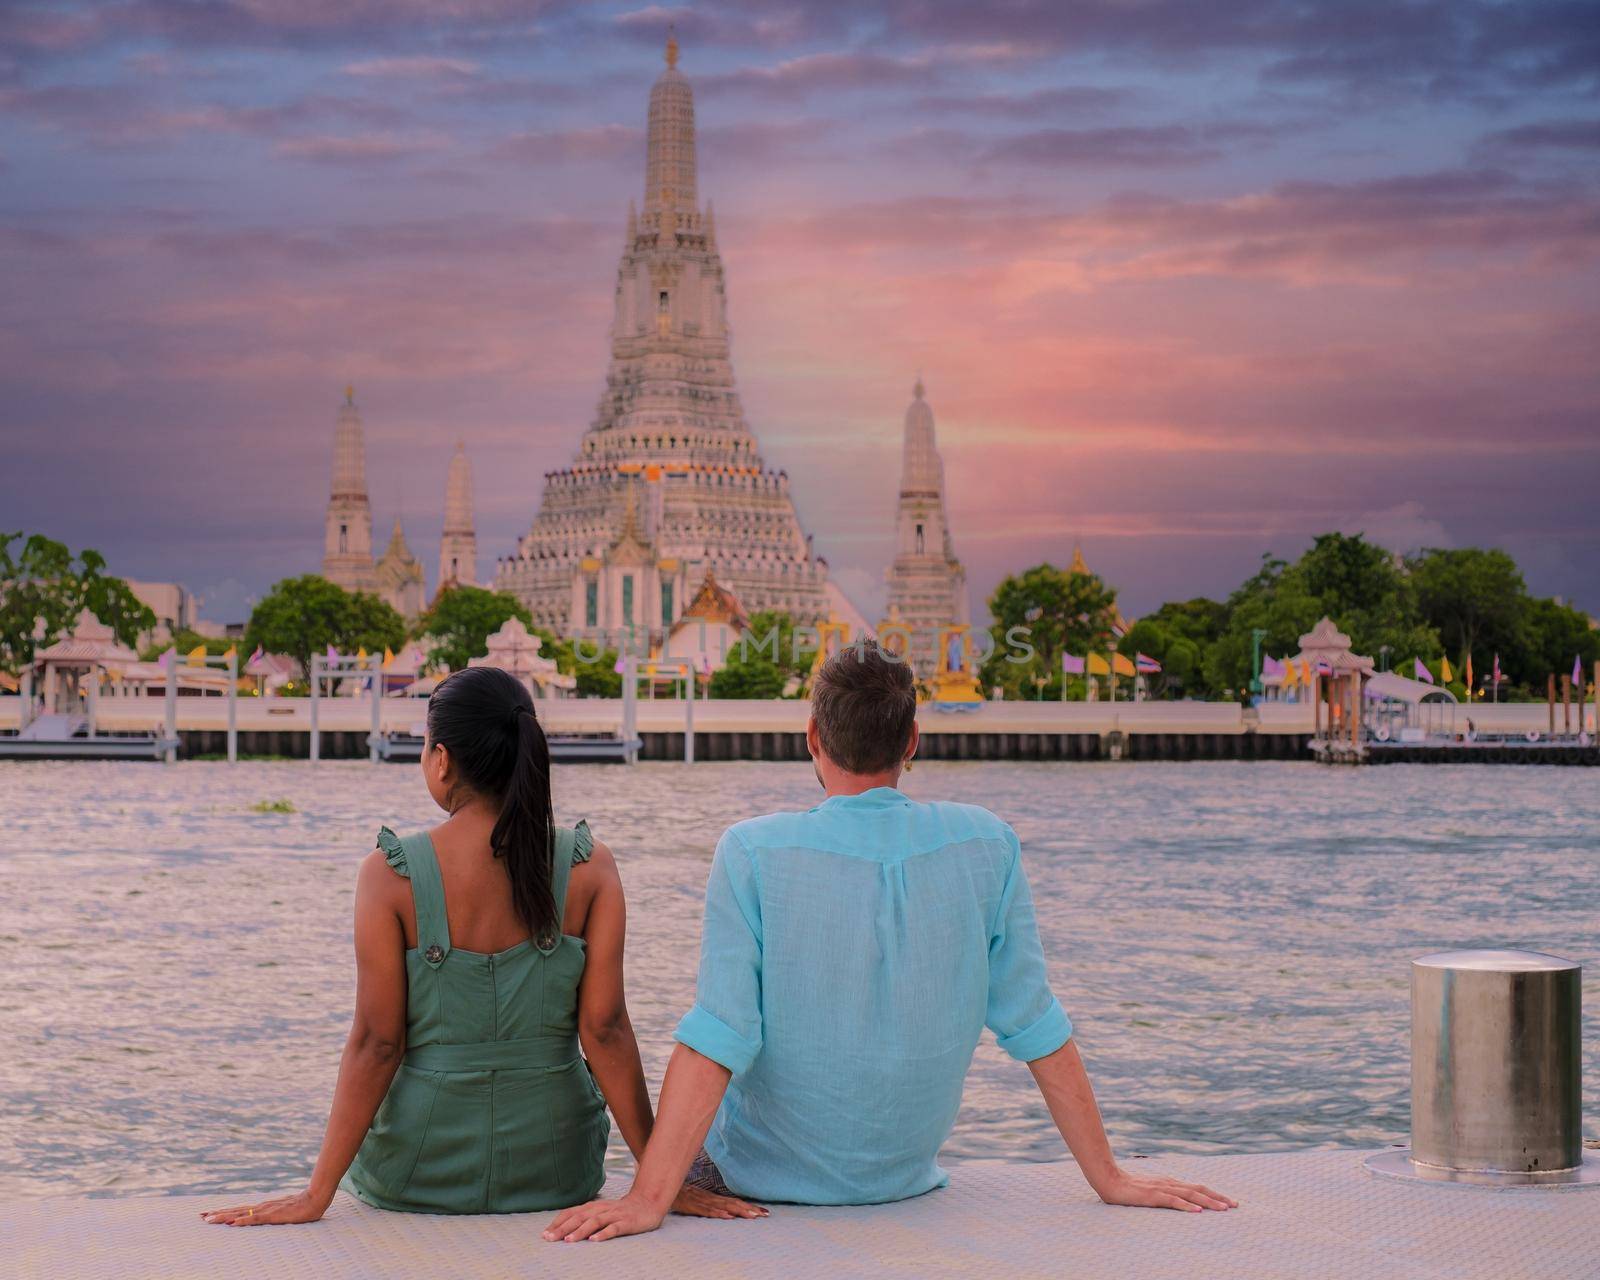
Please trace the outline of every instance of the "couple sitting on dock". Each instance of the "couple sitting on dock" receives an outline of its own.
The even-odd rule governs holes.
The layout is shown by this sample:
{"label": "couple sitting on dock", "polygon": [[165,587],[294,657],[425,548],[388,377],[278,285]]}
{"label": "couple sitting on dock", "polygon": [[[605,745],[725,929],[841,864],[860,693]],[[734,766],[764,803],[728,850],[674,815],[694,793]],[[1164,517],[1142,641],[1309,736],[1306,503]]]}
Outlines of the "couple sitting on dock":
{"label": "couple sitting on dock", "polygon": [[[722,1219],[766,1216],[762,1203],[863,1204],[917,1197],[948,1181],[936,1158],[956,1118],[968,1066],[985,1025],[1008,1055],[1028,1065],[1057,1126],[1094,1192],[1108,1204],[1223,1210],[1235,1202],[1198,1184],[1128,1173],[1113,1157],[1067,1015],[1052,994],[1016,835],[993,814],[971,805],[914,802],[896,788],[918,747],[915,692],[909,666],[865,643],[842,650],[825,664],[815,684],[807,742],[826,799],[808,810],[738,822],[718,841],[707,890],[696,1002],[681,1020],[654,1116],[623,992],[625,901],[614,855],[586,827],[553,827],[548,750],[527,690],[505,671],[475,667],[450,675],[430,697],[422,768],[431,796],[449,816],[431,831],[396,839],[386,828],[358,874],[356,907],[357,1003],[319,1159],[304,1191],[204,1215],[229,1226],[317,1221],[342,1186],[368,1204],[399,1211],[472,1214],[559,1210],[545,1240],[597,1240],[655,1230],[669,1212]],[[631,1189],[618,1200],[600,1200],[610,1112],[638,1165]]]}

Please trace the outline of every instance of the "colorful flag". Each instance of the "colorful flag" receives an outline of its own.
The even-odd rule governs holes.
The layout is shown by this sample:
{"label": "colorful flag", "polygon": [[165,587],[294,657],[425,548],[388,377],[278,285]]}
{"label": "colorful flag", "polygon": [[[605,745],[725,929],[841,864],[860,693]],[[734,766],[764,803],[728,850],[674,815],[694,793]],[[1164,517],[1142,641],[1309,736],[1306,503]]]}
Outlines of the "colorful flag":
{"label": "colorful flag", "polygon": [[614,668],[614,672],[619,675],[624,674],[624,665],[625,661],[624,657],[619,655]]}
{"label": "colorful flag", "polygon": [[333,663],[338,661],[340,656],[334,646],[330,643],[327,647],[326,652],[326,657],[328,662]]}
{"label": "colorful flag", "polygon": [[1274,658],[1269,654],[1263,654],[1262,661],[1261,676],[1263,680],[1282,679],[1284,675],[1284,662]]}
{"label": "colorful flag", "polygon": [[1447,655],[1441,656],[1441,682],[1448,685],[1454,679]]}
{"label": "colorful flag", "polygon": [[1323,676],[1330,676],[1334,673],[1331,663],[1325,659],[1319,659],[1316,664],[1315,670],[1318,675]]}
{"label": "colorful flag", "polygon": [[1141,652],[1136,654],[1136,669],[1139,674],[1156,674],[1161,672],[1162,668],[1161,664],[1154,659],[1149,657]]}
{"label": "colorful flag", "polygon": [[186,665],[191,666],[204,666],[207,653],[206,646],[202,643],[196,646],[187,654]]}
{"label": "colorful flag", "polygon": [[247,662],[246,667],[252,666],[260,662],[265,653],[262,646],[258,645]]}
{"label": "colorful flag", "polygon": [[1069,675],[1080,675],[1085,674],[1086,668],[1085,659],[1064,652],[1062,656],[1062,673]]}
{"label": "colorful flag", "polygon": [[1127,657],[1119,652],[1111,655],[1113,673],[1120,676],[1133,677],[1136,673],[1133,662]]}
{"label": "colorful flag", "polygon": [[1283,688],[1293,688],[1296,684],[1298,679],[1295,665],[1292,660],[1282,663],[1283,671]]}
{"label": "colorful flag", "polygon": [[1300,666],[1301,683],[1308,686],[1312,683],[1313,675],[1309,661],[1302,659]]}
{"label": "colorful flag", "polygon": [[1422,662],[1420,658],[1414,658],[1414,676],[1417,680],[1430,684],[1434,684],[1434,678],[1431,672]]}
{"label": "colorful flag", "polygon": [[1493,660],[1492,680],[1496,686],[1502,681],[1502,677],[1498,652],[1496,653]]}
{"label": "colorful flag", "polygon": [[359,662],[365,662],[368,656],[367,652],[362,645],[358,650],[356,657]]}
{"label": "colorful flag", "polygon": [[381,664],[382,668],[386,670],[391,667],[395,659],[395,655],[390,647],[385,646],[383,659]]}
{"label": "colorful flag", "polygon": [[1584,682],[1582,670],[1581,657],[1575,654],[1572,676],[1572,683],[1582,688]]}
{"label": "colorful flag", "polygon": [[1466,657],[1465,674],[1465,684],[1470,702],[1472,695],[1474,678],[1472,657],[1470,650]]}
{"label": "colorful flag", "polygon": [[1105,657],[1098,654],[1091,653],[1086,656],[1086,673],[1091,676],[1109,676],[1112,670]]}

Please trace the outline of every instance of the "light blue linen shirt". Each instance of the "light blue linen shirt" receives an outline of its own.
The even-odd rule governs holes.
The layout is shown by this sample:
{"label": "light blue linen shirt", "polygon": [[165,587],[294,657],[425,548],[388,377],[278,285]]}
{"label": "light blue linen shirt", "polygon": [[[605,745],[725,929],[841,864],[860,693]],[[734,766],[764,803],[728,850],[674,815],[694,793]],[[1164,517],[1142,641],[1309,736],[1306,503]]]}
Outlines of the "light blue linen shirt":
{"label": "light blue linen shirt", "polygon": [[1010,1056],[1025,1062],[1053,1053],[1071,1038],[1071,1022],[1051,992],[1017,837],[1009,827],[980,806],[917,802],[885,786],[854,796],[834,796],[809,811],[756,818],[731,826],[717,846],[708,883],[696,1004],[678,1024],[675,1039],[726,1067],[734,1075],[706,1140],[707,1151],[734,1193],[762,1200],[820,1204],[884,1202],[919,1195],[948,1181],[936,1158],[956,1118],[969,1063],[985,1024]]}

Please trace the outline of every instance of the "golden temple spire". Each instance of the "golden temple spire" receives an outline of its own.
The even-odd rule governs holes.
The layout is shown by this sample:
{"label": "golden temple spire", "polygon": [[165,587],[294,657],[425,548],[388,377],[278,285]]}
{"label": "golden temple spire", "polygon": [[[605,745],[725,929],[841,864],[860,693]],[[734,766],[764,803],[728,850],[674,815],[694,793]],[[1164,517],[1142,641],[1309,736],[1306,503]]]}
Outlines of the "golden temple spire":
{"label": "golden temple spire", "polygon": [[675,69],[677,65],[679,49],[675,34],[675,26],[669,26],[669,33],[665,48],[665,61],[668,69]]}
{"label": "golden temple spire", "polygon": [[346,403],[349,404],[353,404],[353,385],[347,385],[345,389]]}

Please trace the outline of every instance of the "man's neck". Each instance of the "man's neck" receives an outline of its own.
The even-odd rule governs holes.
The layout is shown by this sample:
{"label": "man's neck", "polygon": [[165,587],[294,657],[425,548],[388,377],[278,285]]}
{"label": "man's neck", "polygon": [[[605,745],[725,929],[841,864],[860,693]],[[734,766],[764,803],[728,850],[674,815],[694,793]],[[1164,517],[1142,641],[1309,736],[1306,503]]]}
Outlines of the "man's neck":
{"label": "man's neck", "polygon": [[897,769],[877,774],[853,774],[838,770],[832,770],[822,779],[826,798],[858,795],[870,790],[882,787],[895,788],[898,784],[902,770]]}

